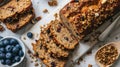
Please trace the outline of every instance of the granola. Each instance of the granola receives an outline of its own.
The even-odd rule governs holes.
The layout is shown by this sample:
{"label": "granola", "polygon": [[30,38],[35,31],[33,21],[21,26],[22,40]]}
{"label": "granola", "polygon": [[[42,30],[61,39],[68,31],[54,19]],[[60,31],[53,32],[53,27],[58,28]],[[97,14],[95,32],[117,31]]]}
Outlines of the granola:
{"label": "granola", "polygon": [[117,48],[113,47],[115,46],[108,45],[104,47],[99,50],[96,55],[97,60],[102,64],[106,65],[110,65],[111,64],[117,59],[118,53]]}

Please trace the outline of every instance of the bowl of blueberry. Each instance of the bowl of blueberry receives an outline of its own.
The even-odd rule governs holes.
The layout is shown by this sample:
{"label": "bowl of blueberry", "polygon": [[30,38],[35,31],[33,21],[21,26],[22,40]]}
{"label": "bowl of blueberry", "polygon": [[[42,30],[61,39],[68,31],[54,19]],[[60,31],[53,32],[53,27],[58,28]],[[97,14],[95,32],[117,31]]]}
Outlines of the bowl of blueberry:
{"label": "bowl of blueberry", "polygon": [[23,43],[20,39],[17,38],[12,36],[7,36],[9,37],[5,37],[1,39],[0,40],[0,60],[1,64],[11,66],[13,67],[21,63],[23,60],[25,56],[25,47]]}

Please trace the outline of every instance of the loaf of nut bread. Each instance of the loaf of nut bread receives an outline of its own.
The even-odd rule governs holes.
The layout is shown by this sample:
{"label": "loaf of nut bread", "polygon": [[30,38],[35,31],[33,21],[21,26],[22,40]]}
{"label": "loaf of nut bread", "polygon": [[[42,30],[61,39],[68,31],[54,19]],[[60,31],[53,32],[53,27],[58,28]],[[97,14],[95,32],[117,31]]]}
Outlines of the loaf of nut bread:
{"label": "loaf of nut bread", "polygon": [[27,10],[32,6],[32,4],[31,0],[11,0],[11,1],[4,5],[0,7],[0,21],[3,21],[8,19],[12,19],[16,18],[17,15],[22,13]]}
{"label": "loaf of nut bread", "polygon": [[93,29],[94,29],[103,23],[105,23],[103,22],[117,13],[119,12],[120,8],[120,0],[84,0],[86,1],[82,0],[82,1],[80,0],[80,2],[71,2],[66,5],[62,10],[61,8],[60,15],[60,16],[62,20],[69,29],[74,33],[75,33],[76,37],[78,35],[79,38],[81,39],[86,35],[93,31]]}
{"label": "loaf of nut bread", "polygon": [[46,49],[46,47],[42,46],[41,40],[39,40],[35,42],[37,43],[35,44],[33,44],[33,49],[36,53],[38,56],[46,66],[47,67],[64,67],[65,66],[65,62],[67,61],[64,60],[51,57],[49,53],[49,50]]}
{"label": "loaf of nut bread", "polygon": [[[35,16],[34,11],[33,9],[29,9],[27,12],[21,15],[18,15],[20,16],[16,18],[18,19],[11,22],[5,22],[6,27],[13,32],[17,32],[19,30],[23,27],[25,26],[32,21],[32,20]],[[29,12],[28,13],[28,11],[29,11]]]}
{"label": "loaf of nut bread", "polygon": [[79,41],[72,33],[72,32],[69,31],[67,27],[63,24],[64,23],[59,20],[55,20],[50,22],[52,23],[50,30],[53,36],[53,38],[56,42],[57,40],[58,45],[61,45],[67,49],[74,49],[76,45],[77,45]]}
{"label": "loaf of nut bread", "polygon": [[58,45],[56,41],[54,41],[54,39],[50,30],[50,26],[53,24],[51,22],[49,25],[48,24],[46,28],[43,28],[42,32],[41,30],[40,38],[43,45],[42,46],[46,47],[48,49],[49,53],[52,57],[65,58],[67,58],[69,54],[69,51],[65,50],[64,51],[64,47],[63,49]]}

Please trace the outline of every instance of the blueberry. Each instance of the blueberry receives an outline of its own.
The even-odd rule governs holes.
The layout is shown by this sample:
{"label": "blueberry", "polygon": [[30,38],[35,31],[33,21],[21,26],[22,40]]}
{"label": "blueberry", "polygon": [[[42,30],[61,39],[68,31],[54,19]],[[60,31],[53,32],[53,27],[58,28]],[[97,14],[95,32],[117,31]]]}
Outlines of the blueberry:
{"label": "blueberry", "polygon": [[5,57],[5,53],[0,53],[0,59],[6,58]]}
{"label": "blueberry", "polygon": [[0,48],[1,53],[2,52],[5,52],[5,48]]}
{"label": "blueberry", "polygon": [[12,54],[10,53],[6,53],[6,57],[7,59],[11,59],[12,58]]}
{"label": "blueberry", "polygon": [[22,48],[18,43],[15,47],[19,49],[20,51]]}
{"label": "blueberry", "polygon": [[13,48],[13,46],[11,45],[7,45],[5,48],[6,52],[11,52]]}
{"label": "blueberry", "polygon": [[5,60],[7,61],[5,61],[7,65],[11,65],[12,63],[12,61],[8,59]]}
{"label": "blueberry", "polygon": [[10,38],[10,44],[13,45],[17,44],[18,42],[18,41],[12,38],[11,40]]}
{"label": "blueberry", "polygon": [[5,65],[6,63],[4,59],[1,59],[1,64]]}
{"label": "blueberry", "polygon": [[19,56],[22,57],[23,57],[24,53],[21,49],[19,52]]}
{"label": "blueberry", "polygon": [[7,39],[3,40],[4,47],[5,46],[10,44],[10,43],[8,39]]}
{"label": "blueberry", "polygon": [[0,47],[4,47],[3,41],[0,41]]}
{"label": "blueberry", "polygon": [[13,54],[14,53],[18,53],[19,52],[19,48],[15,47],[12,49]]}
{"label": "blueberry", "polygon": [[16,62],[19,62],[20,61],[20,57],[18,56],[15,57]]}
{"label": "blueberry", "polygon": [[33,38],[33,33],[29,32],[27,34],[28,38]]}

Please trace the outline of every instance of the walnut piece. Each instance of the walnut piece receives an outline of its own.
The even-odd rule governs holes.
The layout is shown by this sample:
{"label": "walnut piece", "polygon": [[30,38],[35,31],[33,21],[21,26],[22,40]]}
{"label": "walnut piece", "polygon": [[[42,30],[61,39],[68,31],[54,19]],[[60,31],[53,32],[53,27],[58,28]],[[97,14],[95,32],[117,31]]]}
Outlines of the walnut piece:
{"label": "walnut piece", "polygon": [[48,2],[49,6],[57,6],[58,4],[57,0],[51,0]]}
{"label": "walnut piece", "polygon": [[44,8],[43,13],[48,13],[48,11],[49,10],[45,9]]}

